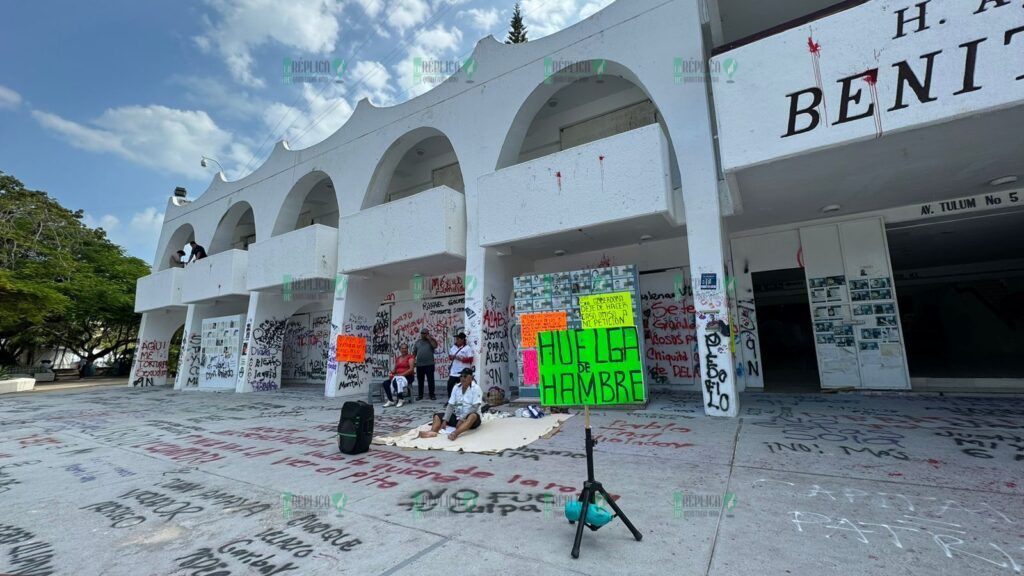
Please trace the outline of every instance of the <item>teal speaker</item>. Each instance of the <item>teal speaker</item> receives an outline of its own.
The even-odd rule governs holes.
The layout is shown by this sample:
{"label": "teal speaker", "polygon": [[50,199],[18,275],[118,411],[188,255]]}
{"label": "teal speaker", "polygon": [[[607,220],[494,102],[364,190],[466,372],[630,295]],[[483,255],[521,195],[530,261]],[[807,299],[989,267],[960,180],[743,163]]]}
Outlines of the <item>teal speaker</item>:
{"label": "teal speaker", "polygon": [[[592,503],[588,507],[585,524],[592,529],[596,530],[608,524],[613,518],[613,514],[606,509],[596,504]],[[567,519],[571,522],[579,521],[583,503],[577,500],[567,502],[564,509],[564,513]]]}

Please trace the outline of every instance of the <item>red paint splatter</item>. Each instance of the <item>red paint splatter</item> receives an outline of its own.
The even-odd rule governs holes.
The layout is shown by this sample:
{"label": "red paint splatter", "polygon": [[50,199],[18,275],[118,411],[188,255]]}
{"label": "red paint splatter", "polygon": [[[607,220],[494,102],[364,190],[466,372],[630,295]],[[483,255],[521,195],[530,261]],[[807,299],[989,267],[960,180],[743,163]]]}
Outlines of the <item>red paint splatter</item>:
{"label": "red paint splatter", "polygon": [[1005,485],[1009,488],[1016,488],[1017,486],[1017,484],[1013,482],[1006,482]]}
{"label": "red paint splatter", "polygon": [[874,68],[867,71],[863,77],[864,81],[866,81],[869,85],[873,86],[877,83],[878,73],[878,69]]}
{"label": "red paint splatter", "polygon": [[872,108],[876,131],[876,138],[881,138],[883,131],[881,116],[881,110],[878,104],[877,84],[878,76],[878,69],[874,68],[866,71],[862,78],[869,86],[872,104]]}
{"label": "red paint splatter", "polygon": [[605,158],[605,156],[603,155],[599,155],[599,162],[600,160],[602,163]]}
{"label": "red paint splatter", "polygon": [[559,170],[556,174],[557,184],[559,190],[560,192],[562,188],[561,181],[561,174]]}
{"label": "red paint splatter", "polygon": [[902,477],[903,475],[902,473],[894,472],[893,473],[889,473],[888,476],[893,477]]}
{"label": "red paint splatter", "polygon": [[927,461],[927,463],[938,469],[943,462],[935,459],[930,458]]}
{"label": "red paint splatter", "polygon": [[807,42],[810,53],[817,55],[821,54],[820,53],[821,47],[819,43],[814,42],[812,37],[809,35]]}

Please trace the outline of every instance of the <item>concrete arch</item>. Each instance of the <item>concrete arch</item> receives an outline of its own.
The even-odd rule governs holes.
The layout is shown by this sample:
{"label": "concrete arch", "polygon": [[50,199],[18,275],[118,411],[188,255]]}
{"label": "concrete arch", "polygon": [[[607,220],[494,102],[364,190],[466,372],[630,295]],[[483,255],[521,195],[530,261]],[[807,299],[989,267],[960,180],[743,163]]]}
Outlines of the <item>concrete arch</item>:
{"label": "concrete arch", "polygon": [[[553,70],[548,79],[537,85],[521,103],[507,130],[498,155],[498,160],[493,169],[502,169],[519,163],[519,157],[528,132],[534,120],[552,98],[561,92],[572,87],[581,82],[602,82],[620,79],[639,89],[654,104],[662,130],[671,147],[672,143],[670,134],[663,119],[662,108],[651,92],[634,72],[623,63],[607,59],[596,58],[587,60],[575,60],[570,63],[563,63],[557,70]],[[678,169],[673,165],[673,182],[679,183]],[[565,78],[577,78],[573,83],[566,83]]]}
{"label": "concrete arch", "polygon": [[186,223],[179,226],[170,236],[165,244],[163,244],[157,254],[157,260],[155,264],[156,271],[160,271],[170,268],[170,256],[178,250],[182,250],[187,243],[196,239],[195,230],[191,224]]}
{"label": "concrete arch", "polygon": [[316,213],[311,216],[311,222],[337,228],[339,219],[339,204],[333,180],[328,174],[320,170],[314,170],[299,179],[284,198],[278,210],[270,236],[275,236],[295,230],[305,225],[298,221],[309,209]]}
{"label": "concrete arch", "polygon": [[[231,205],[219,221],[207,251],[211,255],[238,247],[238,242],[244,242],[247,237],[256,235],[256,225],[255,214],[251,205],[245,201],[240,201]],[[251,234],[245,234],[251,229]]]}
{"label": "concrete arch", "polygon": [[[463,171],[458,154],[451,139],[444,131],[433,127],[419,127],[407,132],[395,140],[381,155],[364,195],[361,208],[365,209],[385,202],[397,170],[414,155],[423,151],[418,147],[422,146],[429,149],[425,154],[440,158],[444,155],[450,154],[454,159],[454,163],[459,166],[458,179],[461,184]],[[464,183],[459,191],[464,192]]]}

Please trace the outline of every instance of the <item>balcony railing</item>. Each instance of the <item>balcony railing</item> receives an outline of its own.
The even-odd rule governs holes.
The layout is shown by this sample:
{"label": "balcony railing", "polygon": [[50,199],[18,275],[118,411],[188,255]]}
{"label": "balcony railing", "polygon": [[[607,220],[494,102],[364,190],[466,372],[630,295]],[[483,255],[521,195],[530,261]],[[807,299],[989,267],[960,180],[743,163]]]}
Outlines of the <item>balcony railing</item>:
{"label": "balcony railing", "polygon": [[248,292],[246,284],[248,255],[246,250],[231,249],[188,264],[184,271],[182,289],[181,287],[182,302],[188,304],[230,296],[247,296]]}
{"label": "balcony railing", "polygon": [[483,246],[506,245],[560,233],[619,223],[633,224],[653,216],[662,216],[673,224],[682,224],[682,212],[674,202],[671,183],[668,142],[658,124],[653,124],[512,166],[481,177],[479,181],[479,239]]}
{"label": "balcony railing", "polygon": [[247,287],[250,290],[266,290],[301,280],[333,280],[337,273],[338,245],[338,229],[318,224],[314,224],[297,230],[276,236],[249,246],[250,256],[248,260]]}
{"label": "balcony railing", "polygon": [[440,186],[416,194],[412,196],[373,207],[342,218],[340,225],[340,268],[345,273],[382,268],[401,264],[412,265],[434,261],[436,266],[453,265],[458,262],[464,263],[466,252],[466,219],[464,194],[445,186]]}
{"label": "balcony railing", "polygon": [[169,268],[164,270],[139,278],[136,287],[135,312],[140,313],[179,306],[183,306],[181,290],[183,277],[185,270],[181,268]]}

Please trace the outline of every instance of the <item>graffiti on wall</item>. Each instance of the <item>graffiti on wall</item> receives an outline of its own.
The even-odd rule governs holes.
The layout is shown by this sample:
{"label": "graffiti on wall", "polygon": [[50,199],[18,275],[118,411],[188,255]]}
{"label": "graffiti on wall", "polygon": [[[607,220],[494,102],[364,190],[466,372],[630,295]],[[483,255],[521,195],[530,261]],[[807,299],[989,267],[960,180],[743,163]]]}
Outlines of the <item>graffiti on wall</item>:
{"label": "graffiti on wall", "polygon": [[286,325],[283,343],[282,366],[282,378],[284,382],[311,383],[323,383],[327,375],[327,364],[331,331],[331,311],[327,310],[305,314],[298,314],[289,319]]}
{"label": "graffiti on wall", "polygon": [[740,350],[739,356],[736,360],[737,364],[737,375],[747,377],[747,386],[762,387],[761,362],[759,351],[759,344],[757,340],[757,326],[754,299],[737,301],[738,317],[738,334]]}
{"label": "graffiti on wall", "polygon": [[[369,381],[371,367],[369,363],[343,362],[338,367],[337,389],[357,388]],[[366,339],[369,343],[371,337],[373,326],[370,320],[361,314],[350,313],[347,320],[342,327],[342,334]],[[337,344],[333,342],[335,349]]]}
{"label": "graffiti on wall", "polygon": [[169,342],[157,340],[141,340],[138,344],[135,374],[132,384],[136,387],[145,386],[154,386],[156,379],[167,379],[167,365],[169,349]]}
{"label": "graffiti on wall", "polygon": [[270,391],[279,389],[281,378],[282,352],[286,326],[286,320],[271,317],[264,320],[252,329],[252,345],[248,351],[248,380],[253,391]]}
{"label": "graffiti on wall", "polygon": [[665,386],[696,387],[697,369],[695,312],[692,291],[682,272],[668,272],[640,275],[640,295],[645,347],[645,365],[651,384]]}

